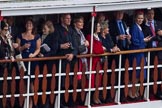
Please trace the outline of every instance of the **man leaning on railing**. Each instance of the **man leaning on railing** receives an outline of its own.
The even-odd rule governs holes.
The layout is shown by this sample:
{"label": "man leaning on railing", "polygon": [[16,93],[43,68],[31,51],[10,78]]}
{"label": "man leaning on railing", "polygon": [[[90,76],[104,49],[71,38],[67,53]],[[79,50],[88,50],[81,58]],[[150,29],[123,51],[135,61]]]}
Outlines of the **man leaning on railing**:
{"label": "man leaning on railing", "polygon": [[[144,32],[145,38],[146,36],[150,36],[152,37],[150,41],[151,42],[148,42],[146,47],[148,48],[152,48],[161,47],[162,45],[161,46],[162,27],[162,22],[157,20],[154,18],[155,14],[155,13],[154,9],[149,9],[146,11],[146,15],[145,22],[142,27]],[[157,56],[158,54],[159,62],[160,63],[161,56],[159,56],[160,54],[160,52],[151,52],[150,55],[151,53],[150,60],[150,64],[153,65],[154,63],[155,56]],[[158,86],[158,91],[156,95],[158,98],[162,99],[162,94],[159,89],[161,88],[159,87]],[[153,69],[151,69],[151,71],[150,80],[153,81]],[[160,76],[160,72],[157,73],[159,73],[158,76]]]}
{"label": "man leaning on railing", "polygon": [[[56,31],[58,34],[59,35],[58,40],[59,47],[58,50],[58,55],[64,56],[67,58],[63,60],[62,61],[61,68],[61,72],[64,73],[66,73],[66,67],[69,63],[70,65],[70,72],[73,72],[74,66],[75,63],[77,59],[76,58],[77,53],[76,44],[74,40],[74,35],[75,35],[73,30],[70,26],[71,22],[71,15],[69,14],[62,14],[61,17],[61,24],[60,24],[56,27]],[[65,86],[70,83],[70,88],[72,88],[72,81],[73,79],[71,75],[69,79],[70,80],[69,82],[65,82],[65,76],[61,76],[61,90],[65,90]],[[61,94],[61,106],[60,106],[61,108],[67,106],[71,106],[73,105],[72,100],[72,96],[68,96],[70,97],[69,102],[65,102],[65,99],[63,94]]]}

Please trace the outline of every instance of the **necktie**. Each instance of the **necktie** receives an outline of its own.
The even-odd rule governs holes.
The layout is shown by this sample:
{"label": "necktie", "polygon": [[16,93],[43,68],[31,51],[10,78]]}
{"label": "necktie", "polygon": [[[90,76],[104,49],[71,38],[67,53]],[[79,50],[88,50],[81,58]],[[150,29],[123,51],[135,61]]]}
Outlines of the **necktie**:
{"label": "necktie", "polygon": [[[125,35],[125,33],[122,22],[120,20],[119,24],[119,28],[120,32],[121,35]],[[126,45],[126,40],[124,40],[126,39],[122,40],[122,44],[125,49]]]}
{"label": "necktie", "polygon": [[[152,36],[155,37],[156,36],[155,31],[153,27],[152,22],[149,22],[151,33],[152,31]],[[153,47],[157,47],[157,43],[158,45],[157,41],[153,41],[152,44]]]}
{"label": "necktie", "polygon": [[122,22],[120,20],[119,25],[120,34],[122,35],[125,34]]}
{"label": "necktie", "polygon": [[150,29],[152,33],[152,36],[156,36],[155,31],[153,27],[152,22],[150,22],[149,25],[150,25]]}

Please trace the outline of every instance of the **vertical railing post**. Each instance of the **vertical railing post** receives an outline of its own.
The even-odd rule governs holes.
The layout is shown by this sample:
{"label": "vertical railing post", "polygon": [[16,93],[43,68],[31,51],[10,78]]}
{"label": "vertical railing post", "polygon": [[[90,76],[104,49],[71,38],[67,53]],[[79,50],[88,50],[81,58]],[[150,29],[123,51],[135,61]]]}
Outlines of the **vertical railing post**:
{"label": "vertical railing post", "polygon": [[147,63],[147,67],[148,65],[147,72],[147,92],[145,93],[147,93],[146,97],[147,101],[150,101],[149,96],[149,88],[150,84],[149,86],[150,76],[150,52],[148,52],[148,56],[147,60],[148,58]]}
{"label": "vertical railing post", "polygon": [[121,67],[122,69],[121,65],[122,59],[122,55],[120,53],[119,58],[119,67],[118,80],[118,94],[117,103],[120,104],[121,104],[120,101],[120,91],[121,79]]}
{"label": "vertical railing post", "polygon": [[60,108],[60,104],[61,96],[61,69],[62,59],[60,59],[59,62],[59,77],[58,75],[59,79],[58,82],[59,80],[58,85],[58,108]]}
{"label": "vertical railing post", "polygon": [[30,73],[31,69],[31,61],[29,61],[28,64],[28,75],[27,88],[27,108],[29,108],[29,104],[30,100],[29,97],[30,99],[30,75],[31,71]]}
{"label": "vertical railing post", "polygon": [[[89,70],[90,74],[89,75],[89,83],[88,96],[88,108],[91,108],[90,101],[91,103],[91,79],[92,65],[92,55],[90,58],[90,63],[89,67],[90,65]],[[91,39],[90,50],[90,54],[92,54],[93,48],[93,37],[94,29],[93,31],[94,26],[95,14],[96,14],[95,11],[95,5],[93,8],[92,18],[91,29]]]}

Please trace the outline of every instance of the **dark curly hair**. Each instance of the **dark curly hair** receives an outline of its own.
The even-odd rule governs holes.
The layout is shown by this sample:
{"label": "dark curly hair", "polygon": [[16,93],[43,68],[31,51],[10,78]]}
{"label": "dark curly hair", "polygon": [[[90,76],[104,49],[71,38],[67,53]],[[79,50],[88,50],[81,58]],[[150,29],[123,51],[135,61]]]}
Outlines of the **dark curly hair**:
{"label": "dark curly hair", "polygon": [[8,24],[6,22],[2,21],[1,24],[1,30],[2,30],[6,27],[8,27]]}

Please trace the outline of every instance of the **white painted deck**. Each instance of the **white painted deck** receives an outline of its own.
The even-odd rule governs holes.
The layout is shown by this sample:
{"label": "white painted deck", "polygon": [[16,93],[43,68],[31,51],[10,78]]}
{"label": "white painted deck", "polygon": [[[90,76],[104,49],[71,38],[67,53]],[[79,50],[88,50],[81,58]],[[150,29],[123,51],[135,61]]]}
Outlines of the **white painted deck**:
{"label": "white painted deck", "polygon": [[162,108],[162,100],[159,100],[155,101],[144,102],[134,103],[126,104],[116,105],[108,106],[104,106],[100,107],[102,106],[96,107],[92,107],[95,108]]}

